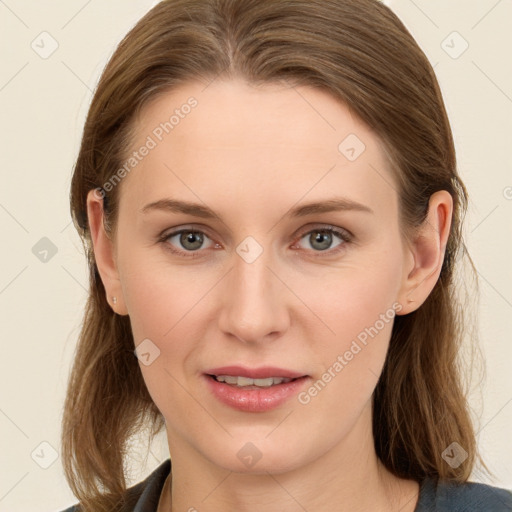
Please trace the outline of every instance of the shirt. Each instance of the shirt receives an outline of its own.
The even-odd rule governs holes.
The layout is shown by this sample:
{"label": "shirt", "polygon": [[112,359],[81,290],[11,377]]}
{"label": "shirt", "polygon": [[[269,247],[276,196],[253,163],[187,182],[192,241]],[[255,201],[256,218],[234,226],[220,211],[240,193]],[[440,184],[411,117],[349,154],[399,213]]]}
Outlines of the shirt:
{"label": "shirt", "polygon": [[[491,486],[486,484],[471,482],[466,482],[461,484],[429,478],[425,478],[420,485],[420,492],[417,505],[414,512],[512,512],[512,492],[506,489]],[[127,490],[125,504],[121,512],[156,512],[162,489],[166,479],[171,469],[171,460],[167,459],[144,480]],[[61,512],[80,512],[76,505]]]}

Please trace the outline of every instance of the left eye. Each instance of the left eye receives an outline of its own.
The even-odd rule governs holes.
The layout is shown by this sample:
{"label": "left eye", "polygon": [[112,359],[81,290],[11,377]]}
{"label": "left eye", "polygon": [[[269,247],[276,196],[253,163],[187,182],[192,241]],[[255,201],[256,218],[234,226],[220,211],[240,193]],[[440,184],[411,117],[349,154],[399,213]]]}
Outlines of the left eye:
{"label": "left eye", "polygon": [[332,249],[333,236],[338,238],[341,240],[334,248],[349,242],[351,238],[345,233],[333,228],[322,228],[310,231],[301,236],[301,240],[306,239],[312,248],[317,250],[314,252],[320,252]]}

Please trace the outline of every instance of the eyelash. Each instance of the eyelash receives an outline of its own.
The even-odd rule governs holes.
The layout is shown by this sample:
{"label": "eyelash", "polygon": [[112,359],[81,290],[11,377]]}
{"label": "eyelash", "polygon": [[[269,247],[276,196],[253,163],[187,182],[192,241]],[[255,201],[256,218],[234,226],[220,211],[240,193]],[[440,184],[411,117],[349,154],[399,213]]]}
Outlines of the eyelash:
{"label": "eyelash", "polygon": [[[298,242],[307,235],[312,233],[321,231],[333,234],[339,237],[343,242],[338,245],[333,249],[328,249],[324,251],[311,251],[314,253],[313,257],[333,256],[344,249],[346,245],[352,243],[353,235],[346,230],[329,225],[322,225],[305,231],[298,235]],[[202,256],[201,249],[194,251],[183,251],[174,248],[168,241],[171,238],[182,233],[198,233],[210,238],[206,233],[198,229],[191,228],[187,228],[161,234],[158,239],[158,242],[163,243],[166,249],[177,255],[187,258],[197,258]],[[308,252],[312,250],[307,250]]]}

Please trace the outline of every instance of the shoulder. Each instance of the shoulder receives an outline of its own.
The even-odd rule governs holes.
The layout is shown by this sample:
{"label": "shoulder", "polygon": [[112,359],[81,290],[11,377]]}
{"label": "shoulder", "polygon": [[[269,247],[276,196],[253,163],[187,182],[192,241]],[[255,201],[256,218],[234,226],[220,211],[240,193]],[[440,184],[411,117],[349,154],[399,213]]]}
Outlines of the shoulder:
{"label": "shoulder", "polygon": [[[162,488],[167,477],[171,469],[171,462],[168,458],[150,474],[146,479],[127,489],[124,496],[122,512],[156,511]],[[81,512],[78,503],[62,511],[63,512]]]}
{"label": "shoulder", "polygon": [[489,511],[498,512],[512,512],[512,492],[509,490],[481,483],[472,482],[458,483],[440,480],[430,479],[430,478],[423,481],[420,488],[420,497],[415,512],[485,512]]}

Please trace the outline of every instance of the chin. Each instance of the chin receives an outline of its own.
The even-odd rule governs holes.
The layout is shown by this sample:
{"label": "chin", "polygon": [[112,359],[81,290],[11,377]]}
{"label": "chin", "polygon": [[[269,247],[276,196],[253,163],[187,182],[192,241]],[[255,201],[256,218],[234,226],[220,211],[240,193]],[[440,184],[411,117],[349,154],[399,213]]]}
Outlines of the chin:
{"label": "chin", "polygon": [[288,472],[296,469],[305,463],[304,456],[304,447],[300,445],[294,446],[288,443],[277,442],[274,444],[265,439],[259,442],[255,440],[254,442],[250,441],[235,442],[231,443],[230,447],[217,454],[212,453],[209,459],[217,465],[227,470],[242,474],[251,474],[255,475],[268,474],[278,474]]}

